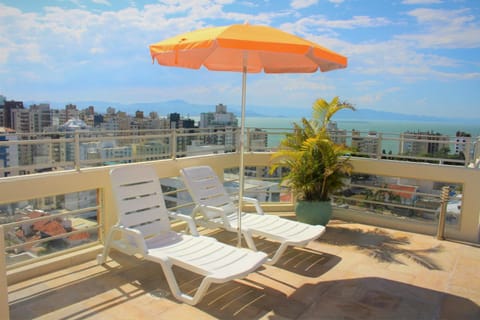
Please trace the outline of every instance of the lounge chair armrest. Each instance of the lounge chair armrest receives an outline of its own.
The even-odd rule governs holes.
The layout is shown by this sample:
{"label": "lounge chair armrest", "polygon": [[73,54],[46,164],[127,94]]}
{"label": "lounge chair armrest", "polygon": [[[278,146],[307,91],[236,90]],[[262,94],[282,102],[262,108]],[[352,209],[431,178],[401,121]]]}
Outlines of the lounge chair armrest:
{"label": "lounge chair armrest", "polygon": [[117,226],[117,230],[121,230],[121,232],[132,237],[134,240],[137,248],[145,255],[148,251],[145,241],[145,240],[142,234],[139,230],[126,227],[122,226],[118,227]]}
{"label": "lounge chair armrest", "polygon": [[248,203],[253,204],[255,205],[256,211],[257,213],[263,215],[264,213],[263,209],[262,209],[258,200],[254,198],[248,197],[243,197],[243,201]]}
{"label": "lounge chair armrest", "polygon": [[168,213],[171,218],[178,219],[184,221],[188,224],[188,229],[189,227],[190,233],[194,236],[199,236],[199,234],[194,221],[193,217],[183,214],[177,212],[173,212],[169,211]]}
{"label": "lounge chair armrest", "polygon": [[209,219],[207,212],[214,212],[219,214],[219,215],[222,219],[225,226],[230,227],[230,224],[229,219],[224,209],[219,207],[206,205],[197,205],[195,209],[194,208],[194,212],[200,212],[205,218]]}

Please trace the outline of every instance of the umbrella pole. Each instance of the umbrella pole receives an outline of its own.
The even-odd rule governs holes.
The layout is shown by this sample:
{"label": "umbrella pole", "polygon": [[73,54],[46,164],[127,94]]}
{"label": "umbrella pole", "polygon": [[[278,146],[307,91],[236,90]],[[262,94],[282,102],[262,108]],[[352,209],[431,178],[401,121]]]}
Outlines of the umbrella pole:
{"label": "umbrella pole", "polygon": [[245,124],[245,115],[246,93],[246,80],[247,70],[246,63],[244,63],[242,75],[242,94],[241,117],[241,129],[239,142],[240,144],[240,157],[239,180],[239,198],[238,202],[237,231],[237,246],[241,248],[241,218],[243,206],[244,186],[244,174],[245,170],[244,165],[244,146]]}

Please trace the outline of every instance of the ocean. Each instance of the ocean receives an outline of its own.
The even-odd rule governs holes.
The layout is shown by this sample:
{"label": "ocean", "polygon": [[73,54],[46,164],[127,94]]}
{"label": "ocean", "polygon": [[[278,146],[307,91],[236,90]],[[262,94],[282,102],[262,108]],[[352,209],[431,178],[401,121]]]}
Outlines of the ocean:
{"label": "ocean", "polygon": [[[338,128],[350,131],[353,129],[364,132],[373,131],[390,134],[398,134],[407,131],[431,131],[440,133],[444,135],[453,136],[459,131],[470,133],[472,137],[476,137],[480,136],[480,123],[476,124],[470,124],[451,122],[420,122],[404,121],[382,120],[363,121],[349,120],[332,120],[338,124]],[[245,122],[246,127],[252,127],[268,129],[292,129],[292,122],[300,122],[301,118],[267,117],[246,117]]]}
{"label": "ocean", "polygon": [[[338,130],[346,130],[349,136],[352,130],[360,131],[364,137],[369,131],[375,131],[382,134],[384,138],[399,139],[399,134],[407,131],[414,132],[420,131],[423,132],[433,132],[454,137],[457,131],[462,131],[471,135],[472,140],[477,137],[480,138],[480,123],[476,124],[455,122],[427,122],[380,120],[362,121],[354,120],[332,120],[337,123]],[[291,130],[293,122],[300,122],[301,118],[273,117],[246,117],[244,125],[248,128],[260,128],[275,132],[280,132],[282,128],[285,131]],[[399,141],[384,141],[382,148],[395,153],[398,149]],[[273,147],[277,145],[282,136],[273,135],[268,142],[269,147]]]}

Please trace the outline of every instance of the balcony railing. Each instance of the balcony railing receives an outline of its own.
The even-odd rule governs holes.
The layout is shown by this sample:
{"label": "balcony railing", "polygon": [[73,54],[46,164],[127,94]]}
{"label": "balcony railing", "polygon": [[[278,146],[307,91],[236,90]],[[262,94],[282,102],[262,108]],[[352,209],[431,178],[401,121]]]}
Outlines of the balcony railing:
{"label": "balcony railing", "polygon": [[[4,178],[0,186],[0,207],[5,239],[7,265],[12,267],[28,264],[33,260],[41,260],[65,252],[72,251],[100,243],[103,235],[115,221],[115,216],[108,175],[111,166]],[[444,185],[453,186],[451,200],[456,206],[453,211],[447,211],[447,236],[453,239],[478,242],[478,218],[480,203],[475,193],[480,183],[480,170],[471,170],[461,167],[355,158],[353,162],[356,173],[347,188],[335,197],[335,215],[356,221],[433,234],[436,230],[440,205],[440,190]],[[178,170],[182,167],[191,165],[208,164],[226,178],[226,186],[233,192],[237,191],[238,153],[163,160],[151,162],[156,168],[165,193],[165,198],[169,209],[190,213],[193,205],[189,196],[178,177]],[[270,157],[270,153],[247,153],[246,158],[247,171],[250,175],[247,179],[245,194],[260,199],[268,211],[293,210],[293,200],[288,190],[278,186],[278,178],[268,178],[263,175]],[[410,181],[410,185],[398,182]]]}
{"label": "balcony railing", "polygon": [[[62,132],[5,134],[4,139],[0,139],[0,176],[24,175],[48,171],[54,171],[95,167],[115,164],[178,158],[189,156],[235,152],[238,150],[239,132],[238,128],[200,129],[196,128],[163,130],[78,131]],[[349,134],[344,131],[331,131],[331,136],[336,142],[345,144],[352,149],[352,156],[380,159],[431,163],[464,166],[477,166],[480,158],[480,138],[463,137],[463,138],[432,135],[415,136],[411,134],[399,134],[353,131]],[[247,128],[245,148],[247,151],[262,152],[275,151],[281,140],[292,129],[269,129]]]}
{"label": "balcony railing", "polygon": [[[78,157],[72,161],[64,161],[70,166],[46,172],[0,178],[0,223],[4,236],[4,251],[8,270],[18,270],[34,263],[70,255],[85,249],[96,247],[103,242],[103,237],[116,220],[115,208],[108,173],[113,166],[147,161],[154,165],[163,188],[167,205],[170,209],[190,213],[193,205],[189,196],[178,176],[180,168],[193,165],[210,165],[221,177],[225,178],[227,188],[233,192],[237,191],[239,154],[232,149],[214,154],[209,154],[204,150],[193,156],[170,141],[178,141],[178,136],[199,138],[192,132],[169,131],[155,134],[145,132],[141,135],[116,135],[115,139],[126,145],[134,141],[158,143],[159,136],[165,141],[166,151],[152,158],[144,156],[135,158],[122,157],[117,161],[101,161],[101,166],[91,166],[94,160]],[[476,194],[480,188],[480,171],[456,165],[441,165],[423,162],[399,161],[382,157],[352,157],[355,172],[348,186],[335,197],[334,217],[375,225],[435,235],[437,230],[442,187],[449,186],[451,191],[451,212],[447,210],[446,231],[447,238],[478,243],[480,199]],[[279,186],[279,177],[268,176],[269,152],[257,152],[248,147],[245,157],[247,188],[245,194],[261,199],[266,212],[293,211],[293,200],[289,190]],[[82,149],[81,144],[93,141],[110,141],[108,136],[86,137],[76,133],[71,137],[61,137],[61,143],[72,143],[75,149]],[[54,144],[50,139],[37,140],[17,140],[17,147],[29,141],[34,145],[45,143]],[[252,137],[258,139],[264,133],[256,131]],[[271,148],[267,145],[262,151]]]}

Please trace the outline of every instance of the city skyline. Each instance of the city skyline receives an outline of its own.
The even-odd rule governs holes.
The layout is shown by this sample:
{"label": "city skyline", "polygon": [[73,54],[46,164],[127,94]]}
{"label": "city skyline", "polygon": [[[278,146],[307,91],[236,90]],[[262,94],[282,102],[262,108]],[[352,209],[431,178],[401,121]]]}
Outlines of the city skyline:
{"label": "city skyline", "polygon": [[155,102],[181,99],[193,104],[210,104],[220,102],[230,106],[239,106],[241,97],[241,74],[161,67],[152,63],[147,46],[179,33],[203,27],[238,23],[267,24],[309,39],[347,56],[350,64],[346,69],[331,72],[299,75],[248,74],[247,105],[265,106],[274,112],[279,107],[294,107],[308,112],[314,100],[320,97],[328,99],[338,95],[361,109],[440,117],[465,118],[480,118],[480,108],[475,108],[480,98],[480,3],[472,0],[445,1],[439,0],[356,1],[352,0],[234,1],[109,1],[105,0],[79,1],[0,1],[1,38],[0,67],[0,93],[10,100],[33,100],[37,102],[97,100],[124,103]]}

